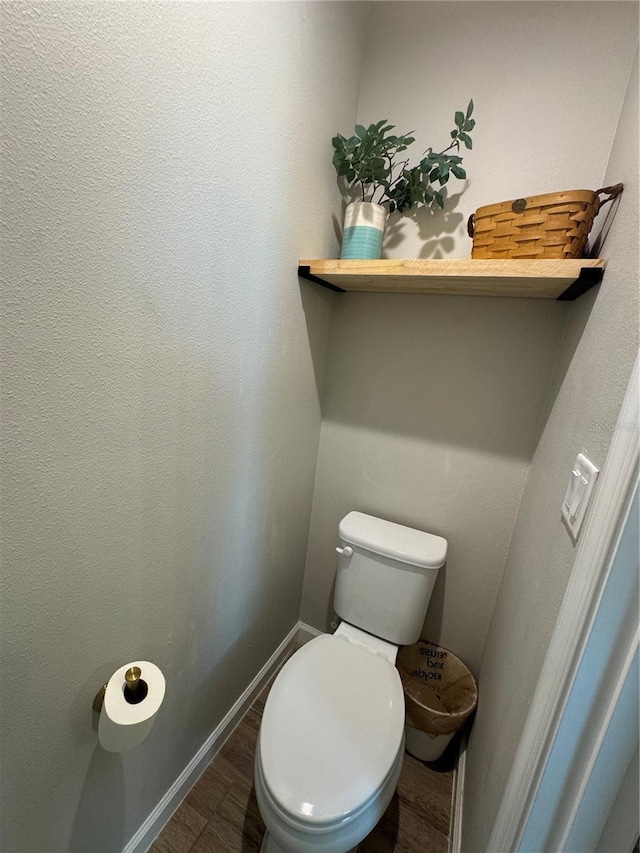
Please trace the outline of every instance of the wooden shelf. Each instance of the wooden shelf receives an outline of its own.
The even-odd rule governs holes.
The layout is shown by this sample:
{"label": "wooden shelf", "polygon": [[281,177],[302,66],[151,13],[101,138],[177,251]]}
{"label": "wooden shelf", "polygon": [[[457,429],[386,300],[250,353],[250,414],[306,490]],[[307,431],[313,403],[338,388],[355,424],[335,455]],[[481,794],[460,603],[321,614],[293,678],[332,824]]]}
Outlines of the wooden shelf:
{"label": "wooden shelf", "polygon": [[543,298],[563,300],[573,300],[601,281],[606,263],[604,259],[534,260],[502,259],[456,259],[449,260],[301,260],[298,271],[300,276],[338,292],[350,291],[424,294]]}

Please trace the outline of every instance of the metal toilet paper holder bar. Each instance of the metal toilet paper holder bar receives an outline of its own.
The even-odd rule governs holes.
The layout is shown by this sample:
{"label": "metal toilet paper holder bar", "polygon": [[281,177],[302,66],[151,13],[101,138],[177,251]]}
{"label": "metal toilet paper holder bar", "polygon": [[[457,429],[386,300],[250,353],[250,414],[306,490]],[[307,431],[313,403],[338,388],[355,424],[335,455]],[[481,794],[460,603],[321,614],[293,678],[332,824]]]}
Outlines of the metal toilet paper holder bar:
{"label": "metal toilet paper holder bar", "polygon": [[[126,683],[125,690],[125,697],[130,701],[128,697],[130,697],[135,705],[135,699],[141,680],[141,671],[140,667],[135,666],[129,668],[125,674],[125,679]],[[93,699],[92,708],[94,712],[100,714],[103,708],[104,700],[107,684],[105,683],[99,690]]]}

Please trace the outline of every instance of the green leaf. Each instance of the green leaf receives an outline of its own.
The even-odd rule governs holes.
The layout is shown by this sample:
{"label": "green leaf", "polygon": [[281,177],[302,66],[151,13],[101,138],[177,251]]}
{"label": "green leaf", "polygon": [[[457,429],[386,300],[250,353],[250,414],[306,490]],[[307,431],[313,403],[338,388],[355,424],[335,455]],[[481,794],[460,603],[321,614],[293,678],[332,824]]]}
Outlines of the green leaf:
{"label": "green leaf", "polygon": [[[410,165],[404,153],[416,140],[413,131],[399,135],[393,135],[394,125],[388,124],[386,118],[366,127],[357,123],[354,135],[348,138],[336,133],[332,140],[332,161],[338,175],[345,178],[349,184],[362,183],[369,195],[377,189],[382,191],[381,203],[386,204],[391,212],[403,212],[418,204],[443,206],[446,193],[444,186],[450,179],[452,174],[458,178],[466,177],[466,171],[461,167],[462,158],[447,152],[459,150],[462,142],[470,149],[471,143],[469,133],[476,124],[470,117],[474,104],[470,102],[466,115],[459,111],[455,113],[456,126],[451,133],[451,143],[444,153],[437,153],[430,147],[425,151],[419,165]],[[433,188],[438,185],[444,189],[439,193]]]}
{"label": "green leaf", "polygon": [[470,117],[472,113],[474,108],[474,104],[473,99],[471,99],[468,105],[466,113],[466,118]]}

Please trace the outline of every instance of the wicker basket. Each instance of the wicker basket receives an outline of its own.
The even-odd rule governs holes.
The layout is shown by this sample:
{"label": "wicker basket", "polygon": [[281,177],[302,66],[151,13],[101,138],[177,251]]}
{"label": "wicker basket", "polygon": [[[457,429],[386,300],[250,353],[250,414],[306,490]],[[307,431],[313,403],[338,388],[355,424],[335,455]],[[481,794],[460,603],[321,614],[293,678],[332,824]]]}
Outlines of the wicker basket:
{"label": "wicker basket", "polygon": [[[468,233],[473,239],[472,258],[504,258],[537,259],[579,258],[583,256],[593,221],[602,205],[618,196],[622,191],[624,185],[619,184],[595,191],[581,190],[567,191],[519,199],[481,207],[468,220]],[[606,198],[600,199],[600,194],[606,194]]]}

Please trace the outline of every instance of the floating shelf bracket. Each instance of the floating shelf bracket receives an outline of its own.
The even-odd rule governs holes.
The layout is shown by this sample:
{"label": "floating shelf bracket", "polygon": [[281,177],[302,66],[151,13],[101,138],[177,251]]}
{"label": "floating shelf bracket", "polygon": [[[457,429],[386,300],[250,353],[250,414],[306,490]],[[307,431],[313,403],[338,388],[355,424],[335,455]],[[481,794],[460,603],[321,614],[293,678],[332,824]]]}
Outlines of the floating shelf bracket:
{"label": "floating shelf bracket", "polygon": [[561,294],[557,298],[558,301],[573,301],[582,295],[596,285],[601,283],[604,275],[604,267],[581,267],[579,277]]}
{"label": "floating shelf bracket", "polygon": [[309,265],[304,265],[300,264],[298,268],[298,275],[303,278],[309,281],[320,285],[335,292],[344,293],[346,290],[321,278],[311,273]]}

